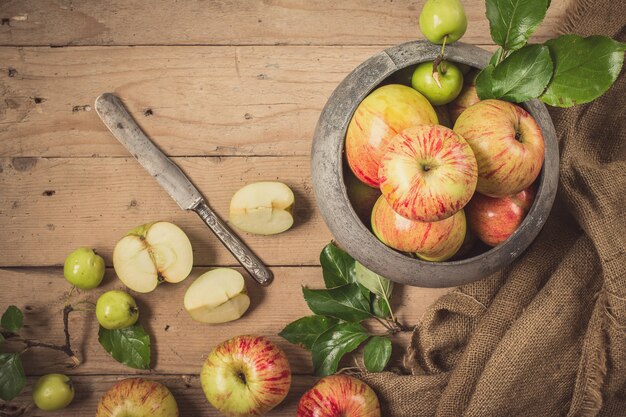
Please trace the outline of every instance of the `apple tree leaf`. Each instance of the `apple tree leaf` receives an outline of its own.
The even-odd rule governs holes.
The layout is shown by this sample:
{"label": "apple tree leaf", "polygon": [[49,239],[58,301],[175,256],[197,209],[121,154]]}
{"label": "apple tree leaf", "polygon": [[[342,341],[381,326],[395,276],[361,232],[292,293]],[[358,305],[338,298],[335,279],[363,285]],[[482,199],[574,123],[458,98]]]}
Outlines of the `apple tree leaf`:
{"label": "apple tree leaf", "polygon": [[368,269],[359,262],[355,262],[355,275],[357,282],[379,297],[390,298],[393,290],[393,282],[384,277],[383,277]]}
{"label": "apple tree leaf", "polygon": [[355,282],[354,271],[355,260],[351,256],[331,242],[323,249],[320,255],[320,261],[323,271],[324,282],[327,288],[337,287],[342,285]]}
{"label": "apple tree leaf", "polygon": [[519,103],[538,97],[544,92],[553,74],[553,65],[548,48],[541,45],[528,45],[512,53],[491,71],[491,86],[493,98]]}
{"label": "apple tree leaf", "polygon": [[141,325],[137,324],[126,328],[114,330],[110,330],[100,327],[99,334],[99,342],[103,347],[114,359],[123,364],[132,368],[145,370],[150,369],[151,355],[150,349],[151,343],[149,335]]}
{"label": "apple tree leaf", "polygon": [[369,301],[369,297],[366,298],[359,285],[352,283],[329,289],[314,290],[303,287],[303,295],[309,307],[315,314],[328,316],[351,322],[359,322],[371,317],[371,313]]}
{"label": "apple tree leaf", "polygon": [[387,300],[376,295],[372,295],[371,300],[371,305],[372,313],[377,317],[385,319],[391,316],[391,312]]}
{"label": "apple tree leaf", "polygon": [[9,332],[14,333],[18,333],[22,327],[23,323],[23,312],[17,307],[11,304],[7,309],[2,316],[0,320],[0,326]]}
{"label": "apple tree leaf", "polygon": [[337,370],[339,362],[345,354],[353,351],[362,343],[368,339],[369,335],[364,327],[357,323],[339,323],[326,331],[319,336],[313,345],[311,351],[315,374],[319,376],[326,376],[335,373]]}
{"label": "apple tree leaf", "polygon": [[364,363],[368,371],[373,372],[382,372],[388,363],[390,359],[392,351],[392,343],[389,338],[381,336],[375,336],[368,341],[363,351]]}
{"label": "apple tree leaf", "polygon": [[4,353],[0,355],[0,399],[6,401],[10,401],[19,395],[24,388],[26,383],[26,378],[19,353]]}
{"label": "apple tree leaf", "polygon": [[334,318],[318,315],[312,315],[314,316],[303,317],[287,325],[278,335],[282,337],[291,343],[299,345],[309,350],[311,350],[314,343],[320,335],[338,323],[338,320]]}
{"label": "apple tree leaf", "polygon": [[516,50],[524,46],[532,34],[545,17],[549,4],[549,0],[486,0],[486,14],[490,24],[490,31],[493,41],[507,50]]}
{"label": "apple tree leaf", "polygon": [[493,99],[495,97],[493,93],[493,85],[492,74],[495,68],[495,65],[489,64],[480,72],[476,78],[475,82],[475,86],[477,94],[481,100]]}
{"label": "apple tree leaf", "polygon": [[596,36],[582,37],[578,35],[563,35],[544,43],[548,47],[554,64],[554,74],[546,90],[540,98],[548,105],[559,107],[568,107],[589,102],[600,96],[610,88],[620,74],[624,60],[625,44],[604,36]]}

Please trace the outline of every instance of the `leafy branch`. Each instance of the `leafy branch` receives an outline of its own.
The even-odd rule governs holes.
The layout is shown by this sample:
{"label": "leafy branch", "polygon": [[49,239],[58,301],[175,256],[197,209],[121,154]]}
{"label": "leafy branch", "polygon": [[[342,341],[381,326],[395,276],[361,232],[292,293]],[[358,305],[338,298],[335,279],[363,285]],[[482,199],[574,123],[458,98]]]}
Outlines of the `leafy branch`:
{"label": "leafy branch", "polygon": [[481,99],[497,98],[518,103],[537,98],[552,106],[567,107],[592,101],[606,92],[618,77],[623,64],[626,45],[605,36],[582,37],[578,35],[563,35],[539,45],[529,45],[527,41],[545,17],[550,4],[550,0],[486,0],[486,7],[492,39],[500,47],[493,55],[488,65],[481,71],[476,80],[477,93]]}
{"label": "leafy branch", "polygon": [[[322,251],[320,257],[326,289],[302,289],[304,298],[314,315],[301,318],[287,325],[278,335],[292,343],[297,344],[311,351],[315,373],[322,376],[335,373],[342,357],[365,343],[363,354],[365,367],[372,372],[379,372],[383,370],[391,357],[392,343],[388,336],[414,329],[398,322],[392,310],[390,301],[393,289],[393,283],[385,278],[369,270],[331,242]],[[361,323],[367,320],[378,324],[384,329],[381,333],[368,331]]]}

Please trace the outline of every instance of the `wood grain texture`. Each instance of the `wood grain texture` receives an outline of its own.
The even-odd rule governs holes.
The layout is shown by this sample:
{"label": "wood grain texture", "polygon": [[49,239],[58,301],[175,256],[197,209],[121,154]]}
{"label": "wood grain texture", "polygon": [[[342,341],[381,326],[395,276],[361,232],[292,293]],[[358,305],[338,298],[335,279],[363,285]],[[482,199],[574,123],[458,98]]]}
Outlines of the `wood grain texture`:
{"label": "wood grain texture", "polygon": [[[0,29],[0,45],[187,45],[200,44],[223,45],[262,44],[266,45],[289,44],[322,45],[390,45],[422,37],[416,21],[425,0],[346,0],[339,2],[332,0],[301,1],[295,0],[271,0],[257,1],[239,0],[163,2],[147,7],[145,2],[122,0],[103,1],[39,0],[4,0],[0,5],[0,17],[6,19]],[[463,0],[469,24],[463,41],[475,44],[490,44],[488,24],[485,18],[485,0]],[[540,41],[553,36],[555,25],[562,17],[570,0],[553,0],[545,22],[534,37]]]}
{"label": "wood grain texture", "polygon": [[[94,416],[99,400],[110,387],[118,381],[125,378],[120,376],[106,375],[97,378],[82,376],[73,376],[72,381],[75,388],[75,397],[72,403],[68,408],[55,412],[46,412],[36,409],[32,404],[32,387],[37,378],[28,378],[27,387],[19,397],[7,405],[0,400],[0,417],[79,417]],[[168,387],[176,399],[179,407],[180,416],[187,417],[196,417],[201,416],[214,417],[223,416],[209,404],[202,390],[199,378],[196,374],[191,375],[173,375],[169,376],[157,375],[148,375],[147,378],[157,381]],[[298,402],[301,395],[315,383],[318,378],[304,375],[293,375],[290,391],[286,399],[266,415],[270,417],[295,417]]]}
{"label": "wood grain texture", "polygon": [[[192,241],[195,265],[236,265],[236,261],[195,213],[183,211],[133,157],[122,158],[0,158],[0,266],[34,266],[61,265],[67,255],[78,246],[94,247],[110,263],[113,249],[117,241],[134,227],[156,220],[172,221],[184,229]],[[200,190],[221,218],[227,220],[230,201],[234,193],[246,184],[254,181],[275,180],[283,182],[292,188],[296,196],[295,225],[288,231],[274,236],[261,236],[238,232],[239,236],[269,265],[319,265],[319,252],[332,238],[316,208],[310,183],[309,159],[305,157],[191,157],[174,159]]]}
{"label": "wood grain texture", "polygon": [[[186,289],[207,268],[195,268],[191,276],[179,284],[162,284],[154,292],[146,294],[133,294],[140,308],[140,321],[152,335],[153,374],[198,374],[208,353],[218,344],[232,337],[243,334],[257,334],[266,335],[284,349],[289,359],[293,374],[311,374],[312,368],[309,352],[276,336],[290,321],[312,314],[302,296],[301,287],[323,288],[322,272],[319,267],[301,268],[285,267],[272,269],[276,276],[274,283],[268,287],[260,287],[247,275],[246,282],[252,304],[246,314],[239,320],[219,325],[208,325],[193,321],[184,309],[183,300]],[[62,312],[70,287],[63,277],[62,268],[0,269],[0,280],[3,290],[0,294],[0,310],[12,303],[25,312],[23,337],[38,339],[46,342],[63,344]],[[44,349],[31,349],[22,358],[27,375],[40,375],[52,372],[67,372],[73,375],[88,375],[111,374],[127,375],[143,373],[123,366],[110,358],[97,341],[98,325],[93,311],[72,313],[69,317],[73,346],[83,363],[75,370],[66,371],[67,359],[64,354]],[[397,286],[392,304],[399,320],[408,325],[415,325],[427,307],[449,289],[430,290]],[[98,296],[108,290],[125,288],[112,271],[108,269],[103,286],[91,291],[76,291],[70,300],[74,304],[83,301],[95,302]],[[396,356],[393,364],[399,365],[401,348],[407,346],[411,333],[402,333],[394,337]],[[382,333],[385,329],[377,323],[369,328],[374,332]],[[10,349],[17,346],[6,343],[2,349]],[[353,360],[346,360],[345,365],[354,366]]]}
{"label": "wood grain texture", "polygon": [[380,47],[132,47],[80,48],[0,48],[0,156],[41,156],[60,157],[101,155],[124,156],[129,155],[104,126],[93,109],[95,97],[105,92],[115,92],[151,138],[167,155],[308,155],[312,136],[319,114],[329,95],[344,76],[369,56],[379,51]]}

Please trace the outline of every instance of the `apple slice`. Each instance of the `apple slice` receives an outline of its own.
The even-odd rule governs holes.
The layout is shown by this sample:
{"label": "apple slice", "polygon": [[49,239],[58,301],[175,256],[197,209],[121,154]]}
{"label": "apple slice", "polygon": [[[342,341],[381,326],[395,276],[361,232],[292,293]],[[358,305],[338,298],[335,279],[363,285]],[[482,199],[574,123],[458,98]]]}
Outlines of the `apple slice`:
{"label": "apple slice", "polygon": [[228,268],[218,268],[205,273],[196,279],[189,287],[184,298],[184,306],[193,319],[200,322],[216,324],[235,320],[241,317],[249,307],[250,301],[247,293],[243,276],[238,271]]}
{"label": "apple slice", "polygon": [[295,198],[291,189],[285,184],[278,182],[257,182],[246,185],[235,193],[231,201],[229,215],[230,222],[239,229],[253,234],[270,235],[286,231],[293,225],[294,219],[292,213]]}
{"label": "apple slice", "polygon": [[175,283],[182,281],[189,275],[193,266],[193,254],[191,244],[186,234],[177,226],[169,222],[159,221],[140,226],[134,229],[119,241],[115,247],[113,255],[113,263],[116,273],[122,282],[129,288],[137,292],[146,293],[154,290],[159,283],[164,281]]}

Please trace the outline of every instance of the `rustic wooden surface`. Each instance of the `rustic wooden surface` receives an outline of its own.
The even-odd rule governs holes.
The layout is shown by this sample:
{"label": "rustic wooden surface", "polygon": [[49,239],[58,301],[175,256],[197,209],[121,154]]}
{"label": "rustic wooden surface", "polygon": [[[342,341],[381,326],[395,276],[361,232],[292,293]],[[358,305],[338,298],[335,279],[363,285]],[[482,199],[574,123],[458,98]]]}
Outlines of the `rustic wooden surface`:
{"label": "rustic wooden surface", "polygon": [[[310,139],[321,108],[338,82],[356,65],[385,46],[421,37],[416,22],[423,0],[349,1],[245,0],[165,2],[154,5],[134,1],[0,0],[0,310],[13,303],[25,311],[25,335],[52,342],[62,342],[61,308],[69,290],[60,266],[68,252],[79,246],[92,246],[103,254],[109,266],[114,243],[132,227],[158,218],[175,222],[188,232],[195,250],[195,276],[212,266],[236,264],[195,215],[182,212],[101,125],[92,107],[96,95],[109,90],[120,95],[148,134],[188,173],[218,212],[225,216],[231,195],[241,186],[255,180],[278,179],[293,187],[297,197],[296,226],[285,234],[272,237],[241,236],[276,272],[276,281],[265,289],[248,281],[253,306],[243,319],[226,325],[210,326],[193,322],[182,307],[182,297],[194,276],[177,285],[163,285],[151,294],[137,295],[143,321],[154,337],[154,370],[146,374],[169,385],[178,400],[183,416],[216,416],[202,394],[197,376],[204,358],[218,342],[241,333],[266,334],[285,348],[293,367],[294,386],[287,400],[269,415],[293,417],[299,396],[314,383],[308,352],[282,341],[276,333],[291,320],[309,313],[300,293],[301,286],[322,287],[318,253],[331,238],[315,206],[310,183],[309,158]],[[107,356],[97,344],[97,323],[91,311],[71,315],[72,340],[84,364],[68,372],[63,357],[43,350],[30,350],[23,359],[29,379],[25,393],[9,404],[0,404],[0,416],[92,416],[99,397],[114,381],[137,372],[121,366]],[[54,371],[70,373],[77,386],[77,398],[69,408],[59,413],[40,413],[30,405],[30,388],[37,376]],[[397,286],[394,304],[402,321],[414,325],[428,306],[447,290],[430,290]],[[482,0],[464,0],[470,23],[464,41],[492,49]],[[570,0],[554,0],[548,17],[534,38],[539,41],[553,36]],[[103,286],[95,291],[73,293],[73,300],[95,300],[102,291],[123,286],[110,268]],[[397,336],[393,364],[398,365],[410,334]]]}

